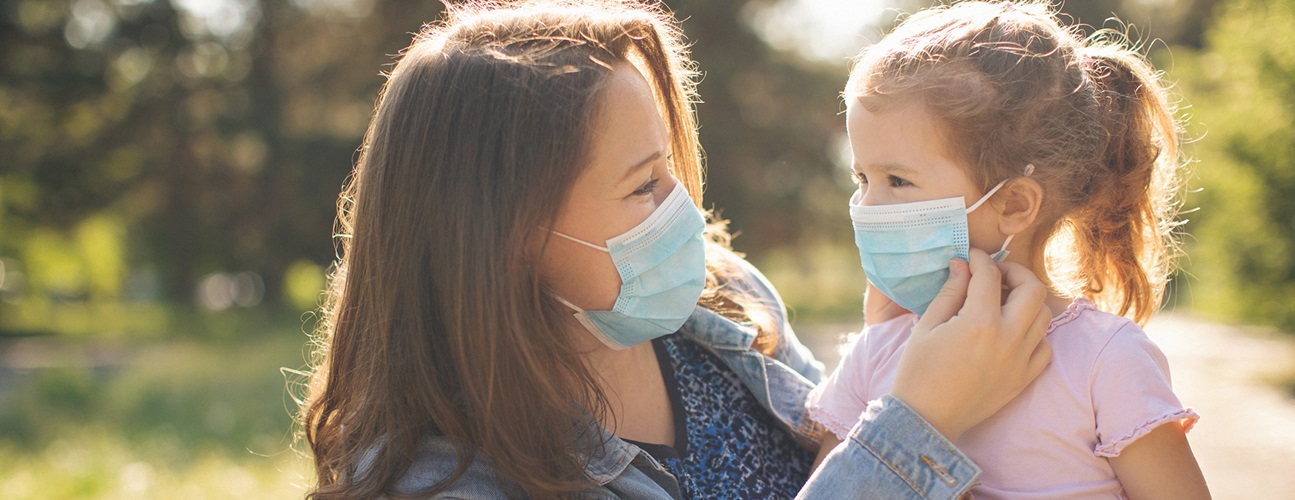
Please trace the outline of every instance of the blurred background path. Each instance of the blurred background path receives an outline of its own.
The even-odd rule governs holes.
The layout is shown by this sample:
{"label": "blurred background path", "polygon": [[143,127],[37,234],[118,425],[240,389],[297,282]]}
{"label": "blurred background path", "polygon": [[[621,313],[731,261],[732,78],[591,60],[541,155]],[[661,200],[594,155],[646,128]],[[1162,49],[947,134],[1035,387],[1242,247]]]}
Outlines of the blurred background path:
{"label": "blurred background path", "polygon": [[1165,315],[1148,325],[1148,333],[1169,357],[1174,386],[1181,399],[1200,413],[1203,417],[1189,434],[1189,439],[1216,499],[1295,498],[1295,401],[1290,393],[1295,356],[1295,344],[1289,336],[1279,337],[1265,330],[1226,326],[1199,321],[1183,315]]}
{"label": "blurred background path", "polygon": [[[1264,329],[1223,325],[1200,320],[1181,313],[1167,313],[1159,316],[1148,325],[1147,332],[1168,356],[1175,391],[1184,402],[1198,411],[1203,417],[1189,434],[1189,439],[1215,499],[1295,499],[1295,397],[1291,392],[1295,376],[1295,339]],[[797,332],[820,359],[833,369],[840,359],[836,346],[853,326],[840,324],[803,325]]]}

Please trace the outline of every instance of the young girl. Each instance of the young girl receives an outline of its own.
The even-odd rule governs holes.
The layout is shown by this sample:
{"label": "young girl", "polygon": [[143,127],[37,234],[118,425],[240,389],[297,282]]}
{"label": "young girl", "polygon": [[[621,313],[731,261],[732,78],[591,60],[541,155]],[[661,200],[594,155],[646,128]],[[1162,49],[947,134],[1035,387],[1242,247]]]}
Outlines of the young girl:
{"label": "young girl", "polygon": [[[1184,435],[1199,417],[1172,393],[1166,358],[1140,328],[1158,307],[1176,247],[1172,237],[1180,164],[1177,123],[1158,74],[1114,33],[1085,40],[1061,25],[1046,3],[967,2],[914,14],[879,43],[865,51],[847,83],[847,121],[859,189],[851,200],[850,212],[863,265],[871,286],[909,313],[868,326],[842,360],[839,369],[807,399],[811,415],[830,430],[819,458],[830,453],[874,400],[891,390],[916,318],[924,313],[949,273],[950,258],[968,258],[970,249],[981,249],[999,260],[1027,267],[1048,284],[1053,318],[1047,332],[1055,357],[1045,372],[995,416],[950,439],[984,470],[976,498],[1206,498],[1209,493]],[[932,475],[945,473],[929,463]]]}

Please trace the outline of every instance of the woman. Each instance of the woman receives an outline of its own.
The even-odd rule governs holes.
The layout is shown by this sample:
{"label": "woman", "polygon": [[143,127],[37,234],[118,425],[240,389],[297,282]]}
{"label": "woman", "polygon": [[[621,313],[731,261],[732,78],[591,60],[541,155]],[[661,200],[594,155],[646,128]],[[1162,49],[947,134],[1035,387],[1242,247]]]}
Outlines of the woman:
{"label": "woman", "polygon": [[949,442],[1011,398],[1047,363],[1041,284],[1017,268],[1004,268],[1009,294],[1000,314],[955,315],[966,296],[978,311],[999,311],[1000,272],[983,253],[954,266],[954,276],[916,333],[894,393],[879,402],[809,480],[817,429],[804,415],[804,396],[822,375],[820,366],[794,336],[776,293],[754,269],[728,250],[723,224],[706,224],[699,210],[703,171],[692,110],[694,76],[672,19],[654,6],[607,0],[598,2],[535,1],[504,6],[454,5],[447,19],[418,36],[391,73],[338,211],[342,250],[331,284],[310,393],[301,415],[320,479],[315,498],[359,498],[439,495],[458,498],[589,496],[634,498],[818,496],[836,493],[956,497],[969,488],[980,471]]}

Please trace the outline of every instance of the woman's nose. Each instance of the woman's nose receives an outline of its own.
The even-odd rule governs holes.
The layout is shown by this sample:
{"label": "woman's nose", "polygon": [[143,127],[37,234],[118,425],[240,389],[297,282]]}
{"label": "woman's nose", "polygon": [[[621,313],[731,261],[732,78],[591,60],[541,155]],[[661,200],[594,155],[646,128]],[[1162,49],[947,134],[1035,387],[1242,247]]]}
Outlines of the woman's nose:
{"label": "woman's nose", "polygon": [[672,173],[666,175],[661,181],[659,186],[654,195],[655,202],[658,206],[663,203],[668,196],[672,193],[676,185],[680,182]]}

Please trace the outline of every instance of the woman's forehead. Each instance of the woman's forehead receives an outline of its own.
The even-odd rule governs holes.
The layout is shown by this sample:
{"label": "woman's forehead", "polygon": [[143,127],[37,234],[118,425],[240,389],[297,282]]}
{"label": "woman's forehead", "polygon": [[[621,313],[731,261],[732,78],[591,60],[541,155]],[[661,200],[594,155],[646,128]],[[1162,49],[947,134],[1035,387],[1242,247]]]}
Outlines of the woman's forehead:
{"label": "woman's forehead", "polygon": [[659,153],[664,155],[669,149],[669,136],[652,88],[636,68],[628,63],[621,63],[615,67],[599,97],[598,111],[594,114],[590,141],[589,168],[593,174],[612,176],[618,178],[627,170],[639,165],[645,160]]}

